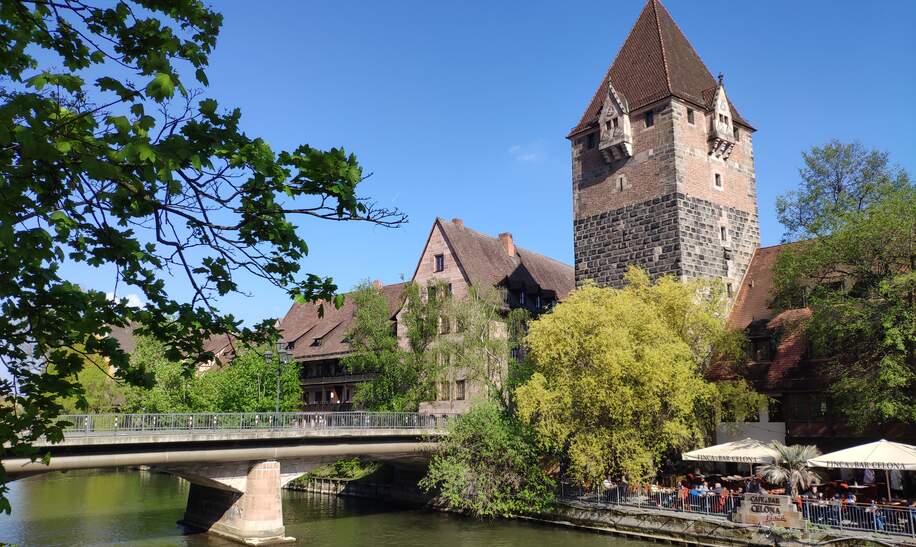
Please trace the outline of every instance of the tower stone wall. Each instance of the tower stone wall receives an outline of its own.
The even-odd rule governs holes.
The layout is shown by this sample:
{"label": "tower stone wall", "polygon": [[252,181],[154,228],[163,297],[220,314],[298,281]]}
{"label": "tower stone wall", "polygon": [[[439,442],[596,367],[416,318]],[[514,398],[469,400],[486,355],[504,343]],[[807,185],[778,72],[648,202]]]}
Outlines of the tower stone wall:
{"label": "tower stone wall", "polygon": [[[649,0],[580,123],[569,135],[572,147],[572,181],[574,220],[575,269],[577,286],[590,279],[600,285],[620,286],[628,266],[639,265],[654,277],[669,274],[682,278],[705,277],[722,279],[735,292],[759,242],[752,127],[740,116],[726,97],[722,79],[716,82],[658,0]],[[618,146],[612,155],[601,149],[614,139],[626,142],[626,147]],[[620,124],[614,115],[627,115],[626,134],[621,137]],[[610,100],[623,105],[624,114],[607,108]]]}

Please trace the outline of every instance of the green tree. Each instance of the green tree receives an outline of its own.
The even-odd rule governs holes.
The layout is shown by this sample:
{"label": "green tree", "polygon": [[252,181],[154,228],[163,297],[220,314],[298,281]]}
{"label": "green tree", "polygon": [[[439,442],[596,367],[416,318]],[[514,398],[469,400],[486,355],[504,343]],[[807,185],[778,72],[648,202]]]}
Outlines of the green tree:
{"label": "green tree", "polygon": [[777,199],[776,207],[778,219],[785,228],[785,241],[826,235],[835,229],[846,213],[861,211],[881,199],[890,192],[910,185],[908,174],[903,169],[891,167],[887,153],[876,150],[869,150],[859,143],[843,143],[837,140],[833,140],[821,147],[814,147],[809,151],[803,153],[804,166],[798,171],[802,180],[799,189],[788,192]]}
{"label": "green tree", "polygon": [[832,222],[835,227],[830,233],[816,239],[795,244],[780,255],[775,268],[775,308],[790,308],[806,305],[813,315],[804,327],[816,355],[827,359],[832,403],[849,422],[861,427],[894,423],[916,423],[916,188],[909,186],[889,193],[862,209],[842,213]]}
{"label": "green tree", "polygon": [[632,481],[652,478],[666,454],[701,443],[715,424],[719,396],[715,385],[704,380],[701,373],[716,354],[730,352],[736,336],[728,332],[724,323],[725,296],[720,282],[704,280],[681,282],[665,276],[653,284],[642,270],[631,268],[626,275],[627,285],[621,289],[586,286],[577,290],[550,312],[531,323],[526,341],[536,368],[530,380],[515,391],[519,416],[533,427],[548,451],[562,453],[569,462],[568,474],[585,484],[595,484],[608,477],[623,476]]}
{"label": "green tree", "polygon": [[[206,70],[223,18],[197,0],[120,0],[108,2],[21,0],[0,3],[0,186],[4,195],[0,205],[0,361],[6,370],[0,382],[0,454],[37,455],[31,443],[42,436],[53,442],[63,437],[57,419],[63,399],[83,393],[78,376],[85,363],[72,349],[79,347],[110,362],[119,381],[138,385],[150,380],[133,367],[114,339],[107,336],[109,325],[137,324],[137,332],[160,339],[169,360],[208,361],[201,344],[213,333],[234,332],[254,342],[265,342],[277,335],[269,321],[252,330],[240,329],[237,319],[219,312],[213,299],[238,290],[237,273],[260,277],[298,299],[333,299],[336,288],[331,280],[300,271],[308,249],[291,217],[367,222],[395,227],[406,219],[401,213],[376,207],[357,193],[365,178],[356,158],[339,147],[325,151],[302,145],[287,151],[272,151],[266,140],[243,132],[240,109],[222,107],[198,89],[208,85]],[[110,270],[115,287],[131,287],[142,294],[147,306],[131,309],[125,300],[109,301],[103,292],[81,289],[61,272],[65,262]],[[165,288],[168,272],[185,277],[193,295],[186,301],[174,299]],[[9,507],[0,486],[0,510]]]}
{"label": "green tree", "polygon": [[469,412],[455,419],[449,426],[449,435],[439,443],[438,449],[431,459],[427,475],[421,480],[420,485],[427,490],[435,490],[450,508],[466,511],[475,516],[484,517],[519,515],[546,509],[553,501],[555,484],[542,467],[543,462],[534,433],[515,417],[507,412],[495,401],[481,401]]}
{"label": "green tree", "polygon": [[277,391],[277,376],[279,371],[279,407],[281,412],[292,412],[301,410],[302,400],[302,391],[300,381],[300,365],[294,361],[282,365],[274,352],[272,360],[265,359],[264,352],[265,346],[255,348],[242,348],[238,356],[227,365],[218,370],[201,374],[197,380],[199,393],[207,394],[205,399],[212,402],[212,407],[206,410],[222,412],[272,412],[276,409]]}
{"label": "green tree", "polygon": [[367,281],[359,285],[351,297],[355,306],[355,318],[352,328],[347,334],[352,353],[342,359],[342,364],[352,373],[374,373],[373,378],[358,385],[352,399],[356,404],[369,410],[390,411],[402,411],[412,407],[411,394],[418,379],[414,369],[407,366],[407,357],[399,345],[387,299],[379,288]]}
{"label": "green tree", "polygon": [[820,450],[814,445],[793,445],[787,446],[775,440],[771,445],[777,454],[775,463],[760,466],[757,470],[769,483],[786,485],[786,494],[792,496],[800,493],[810,488],[819,478],[817,472],[807,466],[807,461],[820,455]]}
{"label": "green tree", "polygon": [[136,349],[130,356],[131,366],[152,377],[152,387],[132,386],[127,388],[123,411],[135,413],[167,413],[209,411],[215,410],[215,403],[211,394],[201,388],[193,368],[185,367],[180,361],[172,361],[166,357],[165,344],[151,337],[142,336],[138,337]]}

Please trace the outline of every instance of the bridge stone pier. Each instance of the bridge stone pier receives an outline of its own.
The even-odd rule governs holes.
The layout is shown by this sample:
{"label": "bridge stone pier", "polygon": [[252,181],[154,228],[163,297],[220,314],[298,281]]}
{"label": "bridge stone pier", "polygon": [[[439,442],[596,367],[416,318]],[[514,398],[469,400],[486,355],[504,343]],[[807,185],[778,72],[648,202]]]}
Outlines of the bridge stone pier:
{"label": "bridge stone pier", "polygon": [[292,480],[320,465],[346,457],[362,456],[414,465],[426,461],[435,444],[435,437],[445,434],[448,417],[403,413],[335,412],[331,413],[129,415],[86,415],[61,417],[73,425],[65,429],[63,441],[58,443],[38,442],[37,446],[52,456],[48,464],[26,458],[7,459],[3,463],[8,475],[13,479],[44,472],[113,467],[145,466],[184,478],[191,483],[186,509],[180,524],[190,528],[202,530],[248,545],[274,544],[295,541],[286,535],[283,521],[281,488]]}
{"label": "bridge stone pier", "polygon": [[274,544],[294,541],[294,538],[286,536],[283,522],[281,494],[281,462],[274,461],[248,462],[232,466],[239,475],[227,478],[223,469],[219,470],[219,476],[230,479],[231,484],[221,488],[197,483],[192,481],[184,517],[180,523],[191,528],[201,529],[249,545]]}

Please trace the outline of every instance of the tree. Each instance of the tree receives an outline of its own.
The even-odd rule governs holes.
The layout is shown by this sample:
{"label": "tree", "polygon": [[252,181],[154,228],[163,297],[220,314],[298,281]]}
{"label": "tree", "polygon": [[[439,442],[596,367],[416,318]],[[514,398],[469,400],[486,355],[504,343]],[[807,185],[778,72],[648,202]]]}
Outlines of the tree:
{"label": "tree", "polygon": [[436,343],[436,350],[448,366],[442,373],[448,375],[462,374],[466,380],[482,385],[488,396],[494,398],[507,408],[510,403],[510,388],[514,386],[515,376],[519,366],[511,351],[519,347],[528,313],[525,309],[508,310],[506,306],[506,294],[504,289],[487,286],[470,285],[466,297],[448,299],[442,312],[447,331],[441,334]]}
{"label": "tree", "polygon": [[547,508],[553,500],[555,484],[542,468],[542,458],[533,432],[494,401],[481,401],[467,413],[455,419],[449,426],[449,436],[440,441],[438,449],[431,459],[428,472],[419,484],[426,490],[435,490],[450,508],[465,511],[477,517],[509,516],[535,512]]}
{"label": "tree", "polygon": [[786,230],[784,237],[786,241],[802,238],[812,238],[830,233],[846,213],[863,210],[884,197],[889,192],[905,187],[910,184],[908,175],[903,169],[890,167],[887,153],[876,150],[869,150],[859,143],[843,143],[837,140],[833,140],[821,147],[814,147],[808,152],[802,154],[805,165],[799,171],[802,181],[799,189],[786,193],[777,199],[777,217]]}
{"label": "tree", "polygon": [[770,464],[766,464],[758,468],[758,472],[771,484],[786,484],[786,494],[792,496],[808,489],[819,478],[818,473],[807,466],[807,461],[820,455],[820,450],[814,445],[795,445],[787,446],[775,440],[771,445],[777,454],[776,462]]}
{"label": "tree", "polygon": [[681,282],[665,276],[653,284],[644,272],[635,267],[628,270],[624,289],[582,286],[550,312],[531,323],[526,341],[536,368],[530,380],[515,391],[519,416],[533,427],[547,450],[563,454],[569,464],[568,473],[579,482],[595,484],[606,478],[623,476],[632,481],[652,478],[665,454],[701,443],[714,425],[718,393],[715,385],[702,379],[704,368],[720,352],[719,346],[731,347],[736,335],[728,333],[724,323],[725,296],[720,282],[704,280]]}
{"label": "tree", "polygon": [[390,411],[402,411],[414,406],[411,395],[418,378],[415,369],[407,366],[407,357],[399,344],[386,297],[379,288],[367,281],[358,286],[352,297],[356,310],[353,326],[347,334],[352,353],[342,359],[342,364],[352,373],[369,373],[374,375],[371,379],[358,384],[353,399],[356,404],[369,410]]}
{"label": "tree", "polygon": [[218,369],[197,374],[180,362],[170,361],[164,357],[162,343],[148,337],[140,337],[135,351],[131,358],[133,366],[152,374],[155,380],[152,388],[134,387],[128,390],[124,410],[128,412],[143,413],[216,412],[273,412],[275,408],[278,366],[280,371],[280,411],[298,411],[301,406],[302,394],[299,379],[299,366],[294,361],[281,366],[276,356],[271,360],[266,360],[263,351],[267,346],[250,348],[240,345],[238,355],[230,364]]}
{"label": "tree", "polygon": [[[140,385],[150,379],[137,371],[109,333],[109,326],[137,325],[136,332],[161,340],[166,357],[190,366],[210,359],[201,346],[211,334],[233,332],[252,342],[266,342],[277,335],[269,321],[245,330],[233,316],[219,313],[215,298],[239,290],[238,275],[254,276],[282,288],[296,299],[333,299],[336,288],[331,280],[300,271],[308,248],[290,217],[398,225],[406,219],[400,212],[379,208],[358,195],[365,177],[356,157],[339,147],[324,151],[304,145],[275,153],[265,139],[247,135],[242,129],[240,109],[220,108],[216,100],[189,86],[207,86],[206,68],[223,18],[196,0],[163,3],[146,0],[121,0],[98,6],[82,0],[20,0],[0,4],[0,172],[0,361],[7,371],[0,382],[0,454],[37,456],[31,442],[43,437],[52,442],[62,439],[61,401],[84,392],[78,376],[84,365],[76,349],[107,360],[119,381]],[[147,306],[131,309],[125,300],[108,300],[103,292],[80,288],[62,273],[63,264],[84,264],[111,273],[115,289],[129,286],[142,294]],[[170,274],[183,277],[193,291],[188,302],[170,297],[164,281]],[[0,486],[0,509],[9,510],[4,487]]]}
{"label": "tree", "polygon": [[774,307],[783,309],[806,305],[811,311],[811,319],[804,325],[815,355],[825,359],[832,403],[851,423],[859,427],[897,423],[916,424],[916,188],[910,186],[889,193],[863,209],[842,213],[833,222],[835,228],[824,236],[789,247],[779,256],[774,273],[775,286]]}

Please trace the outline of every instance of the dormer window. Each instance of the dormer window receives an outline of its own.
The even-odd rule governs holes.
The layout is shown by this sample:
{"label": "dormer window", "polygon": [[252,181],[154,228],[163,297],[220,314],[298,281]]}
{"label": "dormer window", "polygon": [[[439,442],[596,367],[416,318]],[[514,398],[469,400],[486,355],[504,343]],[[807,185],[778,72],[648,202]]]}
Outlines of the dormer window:
{"label": "dormer window", "polygon": [[519,292],[519,305],[524,306],[526,302],[526,296],[524,290],[523,290]]}

